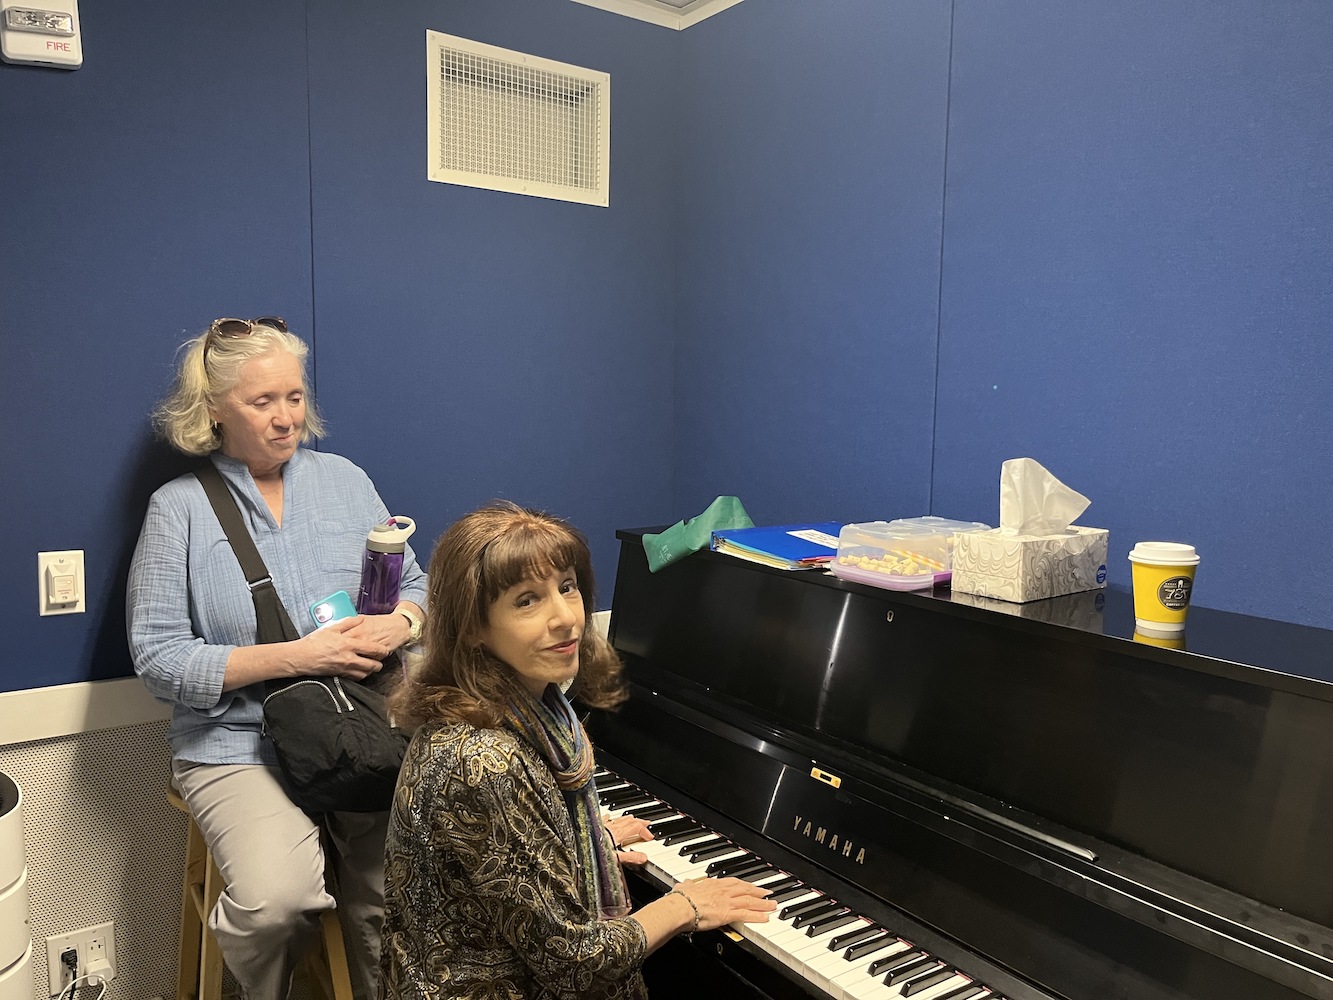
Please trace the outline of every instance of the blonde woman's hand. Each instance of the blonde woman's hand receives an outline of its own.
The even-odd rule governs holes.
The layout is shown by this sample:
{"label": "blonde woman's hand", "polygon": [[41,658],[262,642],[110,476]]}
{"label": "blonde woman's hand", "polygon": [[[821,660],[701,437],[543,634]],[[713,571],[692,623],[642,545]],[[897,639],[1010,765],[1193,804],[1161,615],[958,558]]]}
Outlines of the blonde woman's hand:
{"label": "blonde woman's hand", "polygon": [[360,680],[380,670],[381,664],[380,644],[357,631],[364,621],[363,616],[354,616],[333,622],[307,635],[292,644],[300,650],[296,673],[301,675],[314,676],[341,676]]}
{"label": "blonde woman's hand", "polygon": [[348,629],[348,634],[364,648],[373,650],[372,655],[381,660],[406,643],[410,635],[410,625],[404,616],[396,612],[384,615],[362,615],[356,616],[359,623]]}

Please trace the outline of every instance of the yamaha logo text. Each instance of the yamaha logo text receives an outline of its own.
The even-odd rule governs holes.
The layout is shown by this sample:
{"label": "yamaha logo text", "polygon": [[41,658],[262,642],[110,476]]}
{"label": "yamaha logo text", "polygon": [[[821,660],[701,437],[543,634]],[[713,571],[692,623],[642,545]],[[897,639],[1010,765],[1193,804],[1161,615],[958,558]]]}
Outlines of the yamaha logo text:
{"label": "yamaha logo text", "polygon": [[794,819],[793,831],[801,835],[857,864],[865,864],[865,849],[854,844],[852,840],[840,837],[838,833],[829,830],[798,815]]}

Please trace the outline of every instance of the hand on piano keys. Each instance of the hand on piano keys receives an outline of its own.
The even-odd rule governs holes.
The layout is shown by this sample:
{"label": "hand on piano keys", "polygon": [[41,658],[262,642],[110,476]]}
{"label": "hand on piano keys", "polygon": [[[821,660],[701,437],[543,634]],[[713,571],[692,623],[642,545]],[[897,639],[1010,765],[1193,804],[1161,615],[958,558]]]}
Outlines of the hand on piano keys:
{"label": "hand on piano keys", "polygon": [[606,770],[596,776],[599,795],[610,825],[629,820],[642,821],[653,838],[637,846],[646,859],[645,872],[666,887],[684,887],[694,880],[731,877],[762,887],[777,907],[767,922],[732,923],[732,930],[832,997],[841,1000],[891,1000],[902,996],[920,1000],[1005,1000],[999,994],[868,917],[856,913],[833,898],[702,825],[665,802]]}
{"label": "hand on piano keys", "polygon": [[622,865],[630,865],[639,866],[647,863],[647,856],[640,851],[629,846],[652,840],[654,836],[646,822],[641,819],[624,814],[613,817],[608,813],[603,813],[602,817],[603,823],[611,837],[618,854],[618,859]]}

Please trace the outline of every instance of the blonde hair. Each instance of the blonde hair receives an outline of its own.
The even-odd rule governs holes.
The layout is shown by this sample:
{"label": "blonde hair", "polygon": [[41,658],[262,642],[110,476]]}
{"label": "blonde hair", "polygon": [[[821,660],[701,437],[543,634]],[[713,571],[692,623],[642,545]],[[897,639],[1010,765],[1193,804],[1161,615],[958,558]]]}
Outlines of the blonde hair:
{"label": "blonde hair", "polygon": [[292,333],[271,326],[254,324],[248,336],[218,336],[209,330],[185,342],[178,351],[179,361],[172,389],[156,408],[152,416],[154,428],[173,447],[186,455],[203,456],[217,450],[222,444],[220,429],[212,420],[211,413],[237,384],[243,367],[251,360],[278,352],[285,352],[296,358],[301,367],[302,386],[306,397],[306,416],[300,435],[301,444],[324,434],[324,425],[310,395],[306,373],[307,345]]}
{"label": "blonde hair", "polygon": [[499,725],[518,682],[514,671],[483,647],[482,637],[492,603],[515,583],[554,570],[573,568],[585,611],[585,627],[579,639],[579,670],[569,694],[592,707],[613,708],[625,700],[619,656],[590,622],[594,607],[594,581],[589,549],[583,535],[562,519],[499,500],[459,518],[440,538],[430,560],[424,663],[391,696],[391,712],[408,729],[429,721],[463,721],[486,729]]}

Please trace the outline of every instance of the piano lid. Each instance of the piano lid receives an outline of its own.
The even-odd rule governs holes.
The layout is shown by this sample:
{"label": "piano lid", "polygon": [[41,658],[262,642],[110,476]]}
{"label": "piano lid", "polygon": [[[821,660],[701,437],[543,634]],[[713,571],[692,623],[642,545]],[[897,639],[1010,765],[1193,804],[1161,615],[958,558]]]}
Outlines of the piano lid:
{"label": "piano lid", "polygon": [[[623,531],[611,633],[633,679],[653,684],[665,677],[703,700],[734,707],[778,730],[860,753],[869,762],[900,765],[1213,885],[1321,925],[1333,928],[1333,865],[1326,860],[1333,835],[1333,632],[1200,608],[1191,609],[1185,650],[1134,642],[1132,604],[1124,591],[1092,592],[1025,605],[1009,605],[945,591],[909,593],[878,590],[814,571],[780,572],[705,551],[650,575],[636,531]],[[1246,920],[1244,898],[1230,917]]]}

